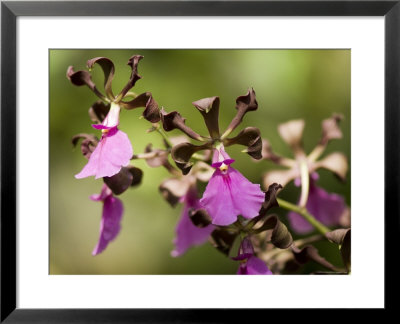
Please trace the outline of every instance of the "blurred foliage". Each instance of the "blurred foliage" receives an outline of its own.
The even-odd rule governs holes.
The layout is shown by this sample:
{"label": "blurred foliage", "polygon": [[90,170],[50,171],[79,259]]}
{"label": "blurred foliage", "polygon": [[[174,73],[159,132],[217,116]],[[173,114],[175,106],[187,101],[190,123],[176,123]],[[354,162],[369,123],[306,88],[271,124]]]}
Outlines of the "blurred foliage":
{"label": "blurred foliage", "polygon": [[[256,92],[259,109],[246,115],[244,120],[234,134],[249,125],[260,128],[263,137],[269,139],[275,152],[291,157],[291,152],[277,133],[277,124],[292,119],[302,118],[306,120],[304,143],[307,153],[318,143],[321,132],[321,121],[335,112],[343,114],[345,118],[341,124],[345,138],[331,142],[325,154],[334,151],[343,151],[350,158],[350,50],[108,50],[50,50],[50,274],[235,274],[239,265],[216,250],[208,243],[190,250],[181,258],[171,258],[175,226],[180,216],[181,206],[172,209],[161,197],[158,191],[158,185],[168,174],[163,168],[151,169],[142,161],[134,161],[134,165],[143,169],[144,176],[142,185],[121,195],[125,208],[120,236],[101,254],[93,258],[91,252],[98,238],[102,204],[88,199],[91,194],[101,192],[102,180],[95,181],[93,177],[80,180],[73,178],[87,162],[78,149],[71,146],[71,137],[80,132],[95,133],[87,113],[88,109],[97,98],[87,87],[77,87],[70,84],[65,75],[68,66],[73,65],[75,70],[86,69],[86,60],[99,56],[106,56],[114,62],[116,69],[113,85],[114,93],[118,93],[129,79],[130,69],[126,64],[132,54],[142,54],[144,58],[139,65],[139,74],[143,77],[132,90],[136,93],[150,91],[158,103],[168,111],[177,110],[187,119],[186,123],[202,135],[207,133],[202,117],[190,103],[204,97],[219,96],[221,101],[220,112],[220,128],[224,130],[235,113],[235,98],[246,93],[248,88],[253,87]],[[130,111],[122,111],[120,129],[127,133],[132,143],[135,153],[143,152],[146,145],[152,141],[155,147],[161,147],[161,139],[157,133],[145,133],[151,124],[141,118],[142,108]],[[243,147],[228,148],[228,153],[236,160],[235,167],[253,182],[260,183],[262,173],[277,166],[265,161],[255,162],[247,155],[240,152]],[[328,191],[343,194],[350,206],[350,173],[346,184],[340,183],[330,172],[320,171],[319,185]],[[342,266],[340,255],[336,247],[326,241],[316,245],[324,257],[335,265]],[[300,191],[291,182],[279,196],[295,203]],[[104,77],[99,66],[95,66],[92,73],[94,82],[101,88]],[[308,263],[297,273],[308,273],[320,268]],[[286,222],[285,210],[274,209],[282,221]]]}

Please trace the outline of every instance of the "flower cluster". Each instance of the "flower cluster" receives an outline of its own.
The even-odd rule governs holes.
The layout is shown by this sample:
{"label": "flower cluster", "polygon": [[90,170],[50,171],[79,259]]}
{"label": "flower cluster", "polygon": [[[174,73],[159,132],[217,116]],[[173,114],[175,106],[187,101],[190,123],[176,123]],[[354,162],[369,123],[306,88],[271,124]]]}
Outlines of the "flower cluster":
{"label": "flower cluster", "polygon": [[[115,70],[113,62],[104,57],[93,58],[87,62],[88,71],[84,70],[75,72],[71,65],[67,70],[67,78],[76,86],[87,85],[99,99],[89,108],[89,116],[100,135],[81,133],[74,136],[71,143],[76,146],[81,139],[80,147],[83,156],[89,161],[75,177],[79,179],[91,176],[104,179],[101,192],[89,199],[103,203],[99,240],[92,253],[97,255],[103,252],[111,241],[120,233],[124,207],[121,199],[117,197],[131,187],[142,183],[143,170],[131,165],[131,161],[143,159],[150,168],[163,167],[169,174],[159,183],[159,193],[172,208],[181,205],[181,214],[175,229],[174,248],[170,256],[180,257],[193,247],[209,241],[218,250],[234,261],[240,262],[237,274],[254,275],[269,275],[283,272],[294,264],[299,266],[309,261],[314,261],[336,273],[350,273],[350,228],[341,228],[332,231],[327,227],[349,227],[350,210],[342,196],[328,192],[317,186],[319,168],[328,169],[344,181],[348,168],[347,159],[341,152],[332,153],[320,159],[329,141],[343,137],[338,124],[342,117],[336,114],[322,122],[322,137],[313,151],[307,156],[302,145],[302,137],[305,121],[295,120],[279,125],[278,130],[281,136],[294,152],[294,159],[284,157],[273,152],[268,141],[261,138],[260,130],[255,127],[245,127],[235,136],[230,136],[238,127],[247,113],[259,109],[255,92],[251,87],[245,95],[237,97],[234,116],[224,131],[220,132],[219,117],[220,100],[218,96],[205,98],[192,102],[203,118],[209,135],[200,135],[188,126],[178,111],[167,112],[164,108],[159,108],[150,91],[137,95],[129,91],[141,77],[138,73],[138,65],[143,56],[134,54],[127,62],[132,71],[127,83],[116,96],[111,88]],[[127,134],[119,129],[121,109],[130,110],[143,107],[143,118],[152,124],[148,132],[158,132],[164,141],[164,147],[155,149],[151,143],[147,145],[143,153],[135,153]],[[260,185],[250,181],[238,170],[233,167],[235,160],[226,152],[232,144],[245,146],[244,152],[256,160],[270,160],[288,170],[270,170],[263,175],[263,191]],[[340,247],[345,269],[337,268],[319,255],[318,250],[310,243],[324,238]],[[291,228],[302,236],[316,228],[321,234],[294,241],[290,232],[278,215],[269,214],[270,209],[279,207],[289,209],[288,219]],[[301,186],[301,195],[297,205],[278,198],[279,191],[293,179],[296,186]],[[91,70],[97,63],[104,73],[104,93],[98,90],[91,78]],[[170,137],[165,133],[176,129],[184,133],[177,137]],[[232,250],[239,245],[238,253],[233,256]],[[198,142],[192,145],[191,140]]]}

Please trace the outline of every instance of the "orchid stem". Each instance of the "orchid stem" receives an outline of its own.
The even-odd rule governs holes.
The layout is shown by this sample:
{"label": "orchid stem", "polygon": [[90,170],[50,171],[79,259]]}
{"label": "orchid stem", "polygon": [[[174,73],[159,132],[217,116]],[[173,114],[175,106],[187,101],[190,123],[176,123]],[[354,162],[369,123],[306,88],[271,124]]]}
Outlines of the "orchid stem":
{"label": "orchid stem", "polygon": [[156,129],[157,131],[163,138],[169,147],[172,148],[173,146],[173,145],[169,138],[162,128],[158,125]]}
{"label": "orchid stem", "polygon": [[330,232],[330,229],[324,225],[314,218],[314,216],[309,213],[306,208],[302,207],[296,205],[286,201],[279,198],[277,198],[277,199],[279,206],[283,208],[288,210],[293,211],[299,214],[313,226],[323,235],[324,235],[328,232]]}
{"label": "orchid stem", "polygon": [[305,208],[308,200],[309,190],[310,181],[309,180],[309,173],[308,169],[307,160],[303,160],[300,164],[301,184],[301,195],[300,199],[299,206]]}

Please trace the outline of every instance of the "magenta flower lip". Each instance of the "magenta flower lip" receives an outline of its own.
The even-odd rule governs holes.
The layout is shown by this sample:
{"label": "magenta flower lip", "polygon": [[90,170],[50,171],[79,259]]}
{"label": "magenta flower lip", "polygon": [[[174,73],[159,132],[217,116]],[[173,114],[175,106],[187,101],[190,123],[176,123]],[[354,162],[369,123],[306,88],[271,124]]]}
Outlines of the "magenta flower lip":
{"label": "magenta flower lip", "polygon": [[104,184],[102,190],[100,194],[91,195],[90,199],[94,201],[99,201],[103,202],[103,208],[102,217],[100,225],[100,233],[98,242],[95,247],[92,253],[93,256],[97,255],[104,251],[110,242],[115,239],[118,235],[121,228],[120,223],[122,218],[123,212],[123,206],[122,202],[118,198],[114,197],[111,190]]}
{"label": "magenta flower lip", "polygon": [[106,177],[110,177],[118,173],[121,169],[123,167],[128,165],[133,154],[133,150],[129,140],[127,134],[121,131],[116,126],[108,132],[104,133],[100,141],[95,149],[92,153],[87,164],[84,167],[81,172],[74,176],[78,179],[90,176],[95,176],[95,179]]}
{"label": "magenta flower lip", "polygon": [[224,226],[234,223],[237,219],[238,215],[242,215],[245,218],[251,219],[257,216],[265,199],[265,193],[260,190],[260,185],[252,183],[238,171],[230,166],[234,161],[225,151],[222,144],[218,149],[214,149],[213,160],[213,165],[216,169],[207,186],[200,202],[201,206],[207,211],[211,218],[213,224]]}

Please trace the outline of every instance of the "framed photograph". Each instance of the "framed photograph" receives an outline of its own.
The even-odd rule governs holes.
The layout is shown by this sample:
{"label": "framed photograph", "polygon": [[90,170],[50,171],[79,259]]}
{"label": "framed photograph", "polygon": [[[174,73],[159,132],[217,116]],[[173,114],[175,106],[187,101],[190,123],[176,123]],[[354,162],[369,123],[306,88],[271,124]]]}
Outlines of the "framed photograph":
{"label": "framed photograph", "polygon": [[399,70],[399,1],[221,1],[36,2],[4,1],[1,6],[2,25],[1,76],[1,322],[167,322],[232,321],[238,310],[263,315],[267,309],[354,308],[392,309],[393,301],[388,297],[394,286],[385,284],[395,278],[388,261],[394,252],[393,239],[398,233]]}

